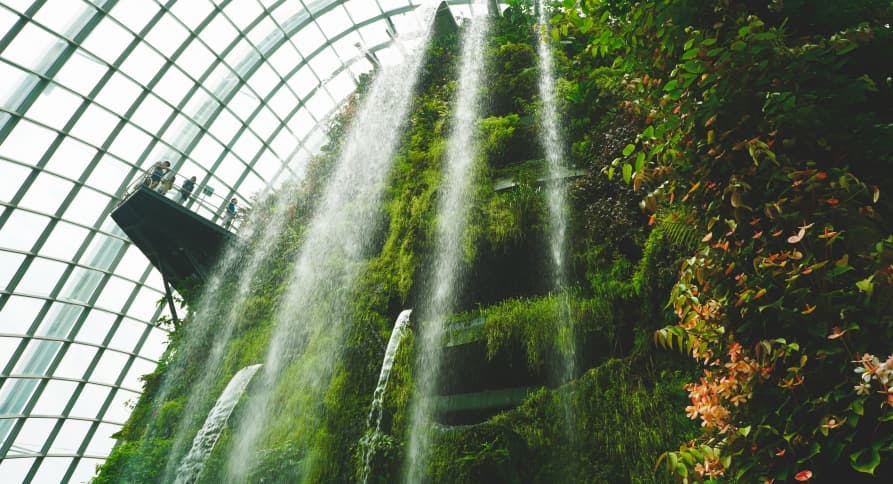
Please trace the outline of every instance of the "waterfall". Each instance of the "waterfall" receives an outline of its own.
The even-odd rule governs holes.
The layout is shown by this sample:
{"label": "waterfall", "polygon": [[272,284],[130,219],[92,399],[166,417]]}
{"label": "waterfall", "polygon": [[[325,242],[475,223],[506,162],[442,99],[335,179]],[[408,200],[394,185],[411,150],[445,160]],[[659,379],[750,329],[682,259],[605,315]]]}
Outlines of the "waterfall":
{"label": "waterfall", "polygon": [[[408,324],[412,310],[405,310],[400,313],[396,321],[387,345],[378,382],[374,391],[372,404],[366,425],[372,430],[374,436],[380,435],[383,410],[383,401],[396,353],[406,333],[405,329]],[[371,471],[371,460],[374,450],[374,446],[370,444],[363,453],[363,472],[360,480],[365,484]]]}
{"label": "waterfall", "polygon": [[[407,117],[438,3],[429,2],[418,9],[425,29],[413,38],[400,37],[396,40],[407,54],[402,64],[382,66],[352,121],[341,152],[315,212],[304,233],[304,241],[298,253],[288,284],[274,318],[275,325],[256,392],[252,395],[236,432],[226,471],[230,480],[245,481],[252,467],[266,425],[281,418],[298,418],[308,422],[319,421],[322,403],[342,347],[357,274],[371,249],[381,215],[381,198],[390,173],[395,151]],[[273,396],[286,368],[290,385],[301,388],[307,403],[297,408],[284,409],[277,406]],[[313,455],[303,465],[314,466]]]}
{"label": "waterfall", "polygon": [[555,100],[555,86],[552,51],[548,42],[549,34],[545,0],[538,0],[538,41],[537,45],[539,70],[539,89],[542,102],[540,117],[540,137],[546,156],[548,174],[547,193],[547,201],[549,216],[549,245],[553,268],[553,286],[563,300],[559,311],[558,340],[563,358],[561,374],[557,375],[560,382],[565,383],[574,377],[575,371],[576,343],[570,318],[569,296],[566,292],[562,293],[566,284],[566,263],[565,259],[568,217],[566,185],[561,179],[567,172],[564,163],[563,141],[559,130],[557,110]]}
{"label": "waterfall", "polygon": [[180,484],[194,483],[200,477],[205,461],[213,449],[231,414],[254,375],[262,365],[258,364],[243,368],[234,375],[208,415],[202,427],[196,435],[191,449],[182,462],[178,470],[175,483]]}
{"label": "waterfall", "polygon": [[477,154],[475,134],[480,109],[480,90],[484,68],[481,58],[491,19],[484,4],[484,14],[473,16],[464,34],[462,46],[457,97],[454,110],[453,126],[448,143],[439,196],[438,219],[435,262],[426,287],[423,318],[420,325],[414,382],[415,392],[410,409],[410,434],[404,471],[404,480],[412,483],[422,481],[430,448],[430,425],[433,415],[432,395],[435,390],[441,362],[443,332],[446,319],[455,309],[457,287],[460,283],[463,263],[462,241],[466,226],[471,196],[473,164]]}
{"label": "waterfall", "polygon": [[[173,435],[173,440],[163,475],[169,478],[175,471],[194,431],[196,420],[206,413],[214,383],[219,377],[223,358],[229,345],[236,324],[251,293],[252,286],[260,270],[270,257],[275,256],[275,249],[281,233],[286,226],[288,210],[295,202],[297,191],[283,190],[283,194],[275,199],[272,211],[254,210],[247,224],[241,231],[248,235],[241,238],[229,252],[241,260],[237,268],[234,263],[224,263],[215,276],[217,280],[227,273],[231,277],[235,275],[238,283],[235,293],[228,293],[223,298],[219,292],[220,280],[210,287],[215,289],[202,296],[202,303],[194,313],[183,342],[184,361],[188,362],[202,361],[201,371],[196,372],[196,379],[189,387],[184,408]],[[211,340],[210,351],[198,345]],[[169,370],[165,375],[173,374]]]}

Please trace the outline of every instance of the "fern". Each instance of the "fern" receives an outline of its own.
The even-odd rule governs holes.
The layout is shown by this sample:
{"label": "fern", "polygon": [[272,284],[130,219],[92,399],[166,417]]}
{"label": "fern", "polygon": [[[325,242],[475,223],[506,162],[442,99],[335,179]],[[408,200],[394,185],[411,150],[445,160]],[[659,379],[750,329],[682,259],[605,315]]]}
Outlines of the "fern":
{"label": "fern", "polygon": [[691,251],[695,249],[698,238],[698,232],[694,217],[689,211],[684,208],[679,206],[673,207],[662,207],[658,210],[656,217],[658,224],[656,230],[661,230],[666,236],[669,241],[681,251]]}

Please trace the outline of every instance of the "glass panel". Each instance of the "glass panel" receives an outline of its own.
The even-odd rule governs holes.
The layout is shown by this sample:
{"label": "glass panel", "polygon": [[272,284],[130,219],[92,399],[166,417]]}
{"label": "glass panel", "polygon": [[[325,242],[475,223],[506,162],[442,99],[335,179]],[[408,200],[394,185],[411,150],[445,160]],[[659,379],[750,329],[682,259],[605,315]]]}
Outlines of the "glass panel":
{"label": "glass panel", "polygon": [[80,267],[76,267],[71,275],[65,284],[61,293],[64,297],[70,300],[85,303],[89,302],[93,292],[102,280],[103,274],[96,271]]}
{"label": "glass panel", "polygon": [[121,322],[112,339],[108,346],[111,348],[127,352],[132,352],[140,338],[145,328],[145,324],[125,317]]}
{"label": "glass panel", "polygon": [[170,115],[172,113],[172,109],[155,96],[150,93],[143,101],[130,120],[151,134],[159,133],[161,127]]}
{"label": "glass panel", "polygon": [[279,83],[281,78],[271,67],[266,64],[261,64],[249,80],[249,84],[257,95],[265,99],[270,93]]}
{"label": "glass panel", "polygon": [[96,102],[115,112],[123,114],[129,110],[142,92],[141,86],[116,71],[95,98]]}
{"label": "glass panel", "polygon": [[71,458],[45,458],[41,463],[39,469],[34,478],[33,482],[40,483],[62,482],[64,476],[67,471],[68,467],[73,459]]}
{"label": "glass panel", "polygon": [[347,30],[352,27],[352,23],[343,7],[339,6],[319,17],[316,20],[319,26],[323,32],[328,33],[328,37],[330,38],[339,33]]}
{"label": "glass panel", "polygon": [[89,233],[86,229],[61,221],[56,224],[48,239],[40,249],[40,254],[61,259],[68,260],[72,259]]}
{"label": "glass panel", "polygon": [[130,43],[135,37],[107,16],[96,27],[82,44],[85,49],[110,64],[114,63],[122,52]]}
{"label": "glass panel", "polygon": [[191,0],[187,2],[178,2],[173,5],[170,10],[172,14],[178,18],[192,30],[195,30],[202,21],[213,11],[214,7],[206,0]]}
{"label": "glass panel", "polygon": [[139,280],[149,263],[146,257],[135,245],[131,245],[127,250],[116,268],[115,273],[120,276],[135,280]]}
{"label": "glass panel", "polygon": [[25,180],[32,170],[26,167],[6,161],[0,159],[0,171],[3,175],[0,179],[0,201],[5,202],[10,202],[25,182]]}
{"label": "glass panel", "polygon": [[[253,159],[262,148],[262,143],[255,135],[249,132],[244,132],[239,138],[234,147],[234,151],[240,156],[243,161],[247,161]],[[223,175],[219,175],[228,183],[231,184],[235,182],[235,178],[228,178]],[[244,169],[244,165],[236,168],[239,172],[240,175]]]}
{"label": "glass panel", "polygon": [[27,449],[37,454],[41,449],[55,424],[58,419],[40,418],[27,418],[18,435],[13,445],[21,449]]}
{"label": "glass panel", "polygon": [[55,176],[44,173],[40,173],[37,177],[20,202],[20,206],[51,214],[55,213],[74,186],[74,184]]}
{"label": "glass panel", "polygon": [[118,191],[123,188],[122,184],[126,182],[130,177],[132,167],[109,155],[104,155],[100,162],[87,181],[88,186],[112,195],[118,195]]}
{"label": "glass panel", "polygon": [[46,32],[30,22],[18,33],[10,44],[3,52],[3,57],[29,70],[42,74],[46,71],[66,45],[63,40]]}
{"label": "glass panel", "polygon": [[221,54],[230,43],[238,37],[238,31],[234,28],[230,22],[221,15],[216,15],[214,19],[203,32],[202,38],[215,53]]}
{"label": "glass panel", "polygon": [[78,379],[83,378],[88,367],[97,351],[95,347],[86,346],[78,344],[71,344],[68,348],[60,364],[52,375],[58,377]]}
{"label": "glass panel", "polygon": [[62,85],[72,89],[82,95],[86,96],[91,92],[108,69],[99,59],[79,48],[65,63],[62,68],[53,79]]}
{"label": "glass panel", "polygon": [[72,329],[84,309],[83,307],[76,305],[68,304],[57,301],[53,302],[46,315],[43,319],[40,326],[34,334],[53,338],[69,339]]}
{"label": "glass panel", "polygon": [[0,107],[16,112],[25,95],[31,90],[38,81],[38,77],[8,64],[0,62]]}
{"label": "glass panel", "polygon": [[50,451],[53,453],[59,453],[70,454],[77,453],[91,425],[91,422],[79,420],[73,420],[69,419],[64,422],[59,432],[51,445]]}
{"label": "glass panel", "polygon": [[64,218],[68,220],[86,225],[92,225],[99,217],[106,208],[110,200],[110,198],[92,190],[86,189],[81,189],[78,193],[65,213]]}
{"label": "glass panel", "polygon": [[[153,138],[147,134],[142,130],[127,122],[118,134],[110,146],[109,151],[131,164],[135,164],[139,159]],[[124,180],[118,179],[118,183]]]}
{"label": "glass panel", "polygon": [[223,109],[209,130],[220,140],[225,144],[229,143],[234,135],[241,125],[241,122],[227,110]]}
{"label": "glass panel", "polygon": [[273,67],[280,75],[284,76],[291,72],[302,60],[302,57],[290,43],[288,44],[284,44],[271,54],[268,60]]}
{"label": "glass panel", "polygon": [[323,34],[315,23],[313,23],[296,33],[292,38],[292,40],[299,50],[301,54],[305,57],[313,52],[326,42],[326,40]]}
{"label": "glass panel", "polygon": [[83,102],[82,98],[63,89],[50,84],[41,94],[28,111],[26,116],[37,121],[59,130],[62,130],[76,110]]}
{"label": "glass panel", "polygon": [[[178,60],[178,65],[182,68],[195,79],[201,78],[214,60],[215,58],[214,54],[196,38],[194,38]],[[186,3],[180,2],[174,5],[182,5]]]}
{"label": "glass panel", "polygon": [[[111,389],[109,387],[87,383],[84,387],[77,401],[73,407],[69,415],[72,417],[87,418],[96,418],[101,406]],[[80,438],[75,440],[79,442]],[[67,422],[72,422],[72,419]],[[57,441],[61,440],[57,438]]]}
{"label": "glass panel", "polygon": [[81,459],[71,478],[71,482],[81,483],[89,481],[96,473],[96,467],[104,462],[102,460],[94,459]]}
{"label": "glass panel", "polygon": [[280,158],[286,158],[291,155],[291,154],[298,145],[298,141],[294,135],[287,129],[281,129],[271,144],[271,148],[275,151]]}
{"label": "glass panel", "polygon": [[116,277],[112,277],[105,286],[95,304],[98,307],[104,308],[113,311],[121,311],[134,288],[135,284]]}
{"label": "glass panel", "polygon": [[154,3],[143,0],[119,0],[115,6],[111,9],[111,15],[119,20],[126,26],[135,32],[140,32],[149,21],[159,10],[159,6]]}
{"label": "glass panel", "polygon": [[[149,321],[155,313],[159,304],[163,304],[162,298],[164,297],[164,293],[143,286],[128,311],[129,315],[134,318],[143,321]],[[152,272],[157,273],[157,271]]]}
{"label": "glass panel", "polygon": [[263,139],[269,139],[280,123],[272,111],[263,106],[251,122],[251,129],[253,129],[255,133]]}
{"label": "glass panel", "polygon": [[91,104],[84,113],[79,121],[71,130],[71,134],[97,147],[101,147],[105,142],[108,136],[120,120],[117,116],[95,104]]}
{"label": "glass panel", "polygon": [[[26,334],[41,308],[43,307],[44,301],[40,299],[17,296],[13,295],[8,299],[6,303],[0,311],[0,333],[13,334]],[[12,350],[6,351],[6,348],[0,348],[0,354],[11,354]],[[0,357],[0,368],[5,367],[5,361]]]}
{"label": "glass panel", "polygon": [[84,170],[92,160],[98,150],[71,137],[65,137],[50,160],[47,165],[47,170],[76,180],[79,179]]}
{"label": "glass panel", "polygon": [[87,4],[79,1],[63,0],[48,0],[35,15],[34,19],[48,27],[53,31],[64,35],[69,38],[81,28],[96,10]]}
{"label": "glass panel", "polygon": [[[0,250],[0,289],[6,288],[12,278],[22,262],[25,258],[25,255]],[[4,326],[0,325],[0,332],[7,332]]]}
{"label": "glass panel", "polygon": [[[4,337],[0,337],[0,368],[5,369],[13,355],[21,340],[20,338]],[[11,379],[6,381],[12,381]]]}
{"label": "glass panel", "polygon": [[153,78],[160,70],[165,61],[163,57],[158,53],[150,48],[145,42],[140,42],[127,58],[121,66],[121,71],[131,76],[138,82],[143,85],[148,85]]}
{"label": "glass panel", "polygon": [[55,284],[66,269],[66,264],[38,257],[32,261],[24,275],[15,289],[18,293],[41,296],[49,296]]}
{"label": "glass panel", "polygon": [[248,40],[259,48],[266,46],[274,45],[284,40],[285,36],[268,17],[264,17],[256,26],[247,33]]}
{"label": "glass panel", "polygon": [[121,370],[124,366],[128,358],[126,355],[112,351],[104,351],[99,362],[90,377],[90,381],[100,383],[115,384],[119,377]]}
{"label": "glass panel", "polygon": [[29,252],[47,224],[50,219],[42,216],[20,210],[14,210],[0,233],[0,247],[4,247],[22,251]]}
{"label": "glass panel", "polygon": [[130,414],[139,397],[139,394],[121,389],[118,389],[113,400],[107,409],[103,419],[107,421],[125,423]]}
{"label": "glass panel", "polygon": [[34,165],[36,165],[54,139],[58,135],[50,130],[23,119],[16,126],[0,147],[0,155],[19,161]]}
{"label": "glass panel", "polygon": [[[9,480],[9,482],[24,482],[24,479],[29,471],[35,460],[32,458],[15,458],[13,459],[5,459],[0,462],[0,475]],[[10,450],[10,454],[22,453],[20,452]]]}
{"label": "glass panel", "polygon": [[104,343],[110,330],[118,316],[107,312],[98,310],[92,310],[87,316],[81,326],[75,338],[78,341],[100,345]]}
{"label": "glass panel", "polygon": [[194,84],[181,70],[171,66],[164,75],[152,91],[166,101],[177,106],[189,90]]}
{"label": "glass panel", "polygon": [[78,383],[58,380],[50,380],[42,392],[35,407],[32,411],[33,414],[40,415],[61,415],[68,402],[69,397],[74,393]]}
{"label": "glass panel", "polygon": [[147,42],[158,50],[167,57],[171,58],[176,50],[182,45],[190,32],[184,27],[169,14],[165,14],[152,29],[145,38]]}
{"label": "glass panel", "polygon": [[224,10],[227,17],[238,27],[240,31],[245,31],[249,24],[258,18],[263,13],[260,6],[255,2],[231,2]]}
{"label": "glass panel", "polygon": [[94,455],[108,455],[117,441],[110,436],[122,429],[120,425],[115,425],[103,423],[99,425],[94,435],[87,448],[86,453]]}

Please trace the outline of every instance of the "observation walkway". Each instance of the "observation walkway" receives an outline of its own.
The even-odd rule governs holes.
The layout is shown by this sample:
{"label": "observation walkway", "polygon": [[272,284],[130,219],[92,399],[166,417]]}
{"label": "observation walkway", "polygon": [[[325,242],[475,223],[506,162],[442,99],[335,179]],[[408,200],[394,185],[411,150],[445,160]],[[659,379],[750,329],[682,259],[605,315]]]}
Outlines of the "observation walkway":
{"label": "observation walkway", "polygon": [[[141,177],[111,214],[112,218],[162,275],[169,301],[173,307],[170,286],[183,294],[195,284],[207,281],[221,251],[227,242],[236,237],[230,230],[197,213],[193,209],[213,216],[220,213],[226,201],[220,196],[219,204],[203,198],[202,187],[196,187],[197,194],[190,194],[184,204],[177,203],[181,196],[181,186],[172,186],[165,195],[146,185]],[[175,319],[177,313],[172,309]]]}
{"label": "observation walkway", "polygon": [[555,176],[550,176],[547,172],[545,160],[531,160],[523,162],[517,163],[502,168],[497,171],[494,177],[493,186],[494,191],[498,192],[512,189],[523,183],[535,185],[545,185],[554,181],[568,180],[586,175],[589,171],[581,168],[565,167]]}
{"label": "observation walkway", "polygon": [[[447,426],[466,425],[479,423],[501,412],[518,406],[532,393],[546,385],[545,377],[528,369],[524,355],[518,352],[502,353],[491,359],[487,354],[484,318],[479,317],[470,320],[450,322],[445,330],[444,339],[443,369],[434,401],[438,422]],[[467,377],[473,374],[474,378]]]}

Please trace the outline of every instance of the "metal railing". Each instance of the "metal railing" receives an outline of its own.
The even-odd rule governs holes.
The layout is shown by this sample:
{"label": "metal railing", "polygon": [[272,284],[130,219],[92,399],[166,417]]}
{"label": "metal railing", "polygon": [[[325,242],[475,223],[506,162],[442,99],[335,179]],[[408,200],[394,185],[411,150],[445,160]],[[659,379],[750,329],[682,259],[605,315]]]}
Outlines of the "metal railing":
{"label": "metal railing", "polygon": [[147,188],[162,196],[169,199],[213,223],[236,233],[250,207],[243,200],[239,200],[235,216],[230,221],[227,211],[229,200],[214,192],[213,188],[207,185],[194,184],[191,190],[187,191],[182,183],[169,182],[171,176],[177,177],[169,171],[163,175],[160,182],[154,183],[152,179],[153,168],[144,171],[129,185],[125,193],[118,201],[118,207],[122,204],[135,192],[141,188]]}

